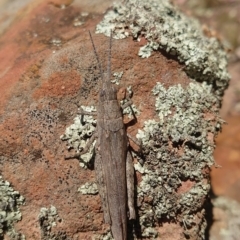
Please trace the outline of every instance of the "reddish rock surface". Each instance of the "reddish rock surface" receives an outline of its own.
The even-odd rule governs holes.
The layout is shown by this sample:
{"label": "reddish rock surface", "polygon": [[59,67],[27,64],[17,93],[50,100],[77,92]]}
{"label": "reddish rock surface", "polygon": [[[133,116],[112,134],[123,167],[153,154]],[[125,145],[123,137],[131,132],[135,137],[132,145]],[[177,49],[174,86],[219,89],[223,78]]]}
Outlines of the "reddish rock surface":
{"label": "reddish rock surface", "polygon": [[[40,1],[32,4],[18,12],[18,16],[2,36],[0,40],[0,110],[1,116],[0,123],[1,137],[0,141],[1,163],[1,173],[26,200],[25,204],[21,209],[23,219],[16,224],[16,230],[24,234],[27,239],[40,239],[40,228],[38,218],[40,208],[53,205],[57,208],[59,217],[62,219],[52,231],[63,234],[75,239],[91,239],[91,235],[95,233],[102,233],[107,227],[103,222],[103,218],[99,196],[82,195],[76,191],[83,183],[95,181],[94,171],[81,169],[77,161],[64,161],[64,154],[66,154],[66,144],[60,140],[60,136],[65,132],[66,127],[72,123],[77,111],[76,104],[88,105],[95,104],[98,90],[97,82],[91,85],[82,81],[81,68],[90,67],[94,59],[92,47],[88,33],[88,29],[93,33],[95,26],[103,16],[92,9],[88,15],[82,13],[91,8],[87,1],[71,5],[71,1]],[[138,48],[142,43],[134,42],[130,38],[123,40],[117,40],[118,50],[113,47],[112,68],[116,71],[124,69],[123,84],[132,86],[134,94],[133,101],[143,113],[137,124],[127,130],[134,135],[138,129],[149,116],[154,116],[154,100],[149,93],[158,79],[168,85],[169,77],[178,83],[187,84],[189,80],[178,63],[163,56],[155,53],[151,58],[142,60],[137,57]],[[93,34],[94,42],[103,50],[107,48],[107,38]],[[77,18],[84,23],[78,27],[73,26]],[[68,5],[61,10],[62,3]],[[104,8],[104,4],[98,9]],[[143,95],[146,96],[143,102]]]}
{"label": "reddish rock surface", "polygon": [[[79,60],[84,59],[87,67],[93,62],[92,49],[87,30],[94,32],[94,28],[101,18],[110,1],[105,1],[100,4],[88,1],[48,0],[32,2],[15,12],[6,12],[1,14],[0,23],[5,27],[1,29],[0,48],[0,129],[1,174],[26,198],[26,204],[20,208],[24,219],[16,224],[16,229],[25,234],[27,239],[40,239],[40,228],[37,220],[41,207],[57,206],[59,216],[62,220],[53,231],[65,233],[75,239],[90,239],[91,234],[103,232],[108,226],[103,223],[103,219],[99,196],[80,195],[77,191],[78,187],[88,181],[94,181],[94,171],[81,169],[77,161],[64,161],[63,157],[66,152],[65,143],[58,138],[64,133],[66,127],[72,123],[77,111],[76,103],[87,105],[96,103],[97,87],[90,86],[88,97],[81,95],[80,89],[84,87],[78,64],[72,61],[73,56]],[[229,196],[240,202],[239,188],[240,183],[239,108],[239,86],[240,67],[237,51],[239,47],[239,35],[237,31],[232,31],[235,35],[228,35],[228,27],[220,28],[224,22],[217,19],[223,15],[222,11],[216,10],[210,19],[202,19],[218,29],[220,33],[233,41],[234,60],[229,67],[233,79],[224,100],[222,114],[228,125],[224,126],[223,132],[217,140],[217,146],[215,154],[216,163],[223,167],[212,170],[212,186],[215,194]],[[148,94],[158,79],[167,84],[170,76],[179,83],[185,84],[189,81],[177,63],[158,54],[154,54],[151,58],[140,61],[137,57],[138,48],[143,43],[133,42],[130,38],[116,42],[123,51],[113,50],[113,69],[117,71],[124,66],[124,74],[122,82],[133,87],[134,94],[133,101],[141,106],[142,116],[138,123],[128,129],[132,134],[136,133],[137,128],[142,127],[145,117],[154,116],[153,108],[154,100]],[[173,225],[165,224],[160,233],[167,239],[172,239]],[[95,44],[102,49],[106,48],[107,38],[97,36],[93,34]],[[185,192],[193,183],[188,181],[178,191]],[[79,27],[73,27],[75,22],[84,22]],[[174,225],[176,236],[180,231],[178,226]],[[235,30],[235,22],[240,21],[237,13],[233,28]],[[90,52],[90,57],[83,57],[84,53]],[[239,5],[231,5],[232,8],[239,9]],[[81,12],[89,12],[87,16],[82,16]],[[147,97],[143,103],[142,96],[145,94]],[[174,1],[176,2],[191,2],[191,1]],[[229,12],[229,8],[225,8],[225,12]],[[81,48],[83,42],[85,49]],[[215,10],[213,5],[210,10]]]}
{"label": "reddish rock surface", "polygon": [[215,195],[224,195],[236,200],[240,202],[240,195],[239,191],[240,183],[240,124],[239,126],[240,120],[240,116],[234,116],[226,118],[228,125],[224,126],[222,134],[218,137],[217,142],[217,149],[215,153],[215,159],[217,164],[222,168],[212,169],[212,184],[214,191]]}

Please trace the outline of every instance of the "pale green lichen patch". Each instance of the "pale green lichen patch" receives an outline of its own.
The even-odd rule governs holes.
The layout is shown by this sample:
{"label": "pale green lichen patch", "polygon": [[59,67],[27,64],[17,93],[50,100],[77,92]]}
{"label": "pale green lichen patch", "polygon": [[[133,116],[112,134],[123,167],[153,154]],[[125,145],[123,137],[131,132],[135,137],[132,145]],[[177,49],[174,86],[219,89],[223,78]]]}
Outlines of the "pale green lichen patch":
{"label": "pale green lichen patch", "polygon": [[15,229],[14,228],[14,223],[21,220],[22,216],[19,207],[21,205],[24,203],[24,198],[19,193],[19,192],[14,190],[9,182],[3,180],[2,176],[0,176],[0,239],[4,239],[4,235],[7,234],[9,237],[9,239],[16,240],[24,240],[25,236],[21,233],[17,233]]}
{"label": "pale green lichen patch", "polygon": [[115,3],[112,10],[108,11],[105,15],[103,20],[97,25],[96,32],[110,36],[110,32],[113,31],[113,37],[117,39],[127,38],[130,34],[136,39],[140,40],[144,36],[148,42],[145,46],[141,47],[139,51],[139,56],[148,58],[153,50],[163,49],[171,55],[177,58],[180,62],[185,64],[185,70],[193,79],[200,81],[206,81],[215,86],[216,95],[222,95],[229,81],[229,76],[227,70],[227,57],[222,45],[219,40],[213,37],[209,38],[205,36],[198,22],[195,20],[184,15],[174,6],[167,0],[151,0],[147,1],[131,0]]}
{"label": "pale green lichen patch", "polygon": [[78,188],[78,192],[79,192],[84,195],[94,195],[98,193],[98,191],[97,184],[95,183],[90,183],[88,182]]}
{"label": "pale green lichen patch", "polygon": [[117,85],[121,84],[120,83],[120,81],[123,75],[123,71],[119,72],[114,72],[113,75],[114,79],[111,80],[111,82]]}
{"label": "pale green lichen patch", "polygon": [[[42,207],[38,216],[38,220],[40,225],[41,233],[41,239],[48,240],[55,240],[60,239],[62,238],[58,238],[56,234],[52,233],[52,230],[55,226],[56,228],[57,223],[62,221],[62,219],[58,216],[58,212],[56,208],[56,207],[51,205],[50,208],[48,208]],[[66,239],[68,238],[63,238]]]}
{"label": "pale green lichen patch", "polygon": [[151,227],[146,227],[148,228],[145,228],[142,234],[143,237],[149,237],[147,238],[151,237],[152,238],[156,238],[158,235],[157,231],[155,231],[157,230]]}
{"label": "pale green lichen patch", "polygon": [[[88,141],[92,135],[95,130],[96,126],[96,121],[93,116],[85,115],[77,115],[74,119],[74,123],[68,127],[67,127],[64,135],[60,136],[61,140],[66,141],[67,141],[67,146],[69,150],[73,149],[77,153],[78,153],[83,149],[84,149]],[[84,168],[86,168],[93,155],[94,151],[94,143],[89,149],[87,153],[80,156],[80,166]],[[87,112],[96,112],[96,108],[92,106],[90,107],[81,106],[82,109]]]}
{"label": "pale green lichen patch", "polygon": [[[195,82],[184,88],[180,84],[166,88],[161,83],[157,83],[152,92],[156,97],[156,101],[155,105],[158,119],[145,121],[143,130],[138,130],[137,138],[141,139],[145,161],[144,165],[135,164],[135,169],[142,174],[142,179],[137,189],[137,195],[139,208],[140,222],[143,232],[148,233],[144,230],[150,227],[154,228],[161,219],[178,220],[183,227],[185,236],[189,236],[193,239],[204,239],[204,234],[206,226],[205,218],[197,215],[200,212],[204,215],[203,203],[210,189],[208,168],[214,164],[213,154],[214,148],[214,138],[218,132],[221,126],[221,120],[218,115],[218,102],[217,97],[213,95],[211,87],[205,83],[202,84]],[[192,187],[188,190],[182,193],[178,191],[187,180],[192,183]],[[148,201],[145,201],[145,196],[148,196]]]}

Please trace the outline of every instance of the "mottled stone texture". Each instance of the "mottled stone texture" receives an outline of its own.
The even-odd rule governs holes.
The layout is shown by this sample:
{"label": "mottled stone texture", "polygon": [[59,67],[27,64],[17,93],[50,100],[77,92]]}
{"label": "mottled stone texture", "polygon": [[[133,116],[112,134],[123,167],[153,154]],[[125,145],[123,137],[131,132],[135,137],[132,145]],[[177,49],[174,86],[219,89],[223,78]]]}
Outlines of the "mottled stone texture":
{"label": "mottled stone texture", "polygon": [[[102,63],[106,63],[109,37],[94,32],[104,16],[103,12],[111,5],[106,1],[89,2],[85,1],[37,1],[18,11],[16,18],[0,37],[0,128],[1,132],[0,145],[0,173],[25,200],[25,204],[19,207],[23,219],[15,224],[15,231],[21,234],[18,239],[57,239],[111,239],[108,225],[103,223],[103,217],[99,195],[83,194],[78,188],[95,182],[94,166],[90,164],[85,168],[80,167],[77,160],[65,161],[64,156],[68,151],[65,143],[59,138],[73,122],[77,114],[77,105],[88,106],[97,106],[97,101],[99,72],[87,30],[91,31]],[[225,53],[214,39],[208,40],[201,31],[197,24],[185,25],[184,32],[195,25],[194,46],[188,38],[186,45],[181,37],[180,49],[173,50],[173,41],[168,51],[156,29],[166,28],[163,36],[174,36],[170,21],[166,26],[163,15],[168,15],[166,19],[177,17],[183,19],[184,15],[178,15],[178,11],[168,3],[163,4],[156,27],[148,26],[145,20],[148,16],[157,17],[156,12],[151,13],[162,1],[151,0],[153,7],[132,1],[126,1],[132,11],[132,15],[126,15],[125,5],[116,5],[114,15],[110,15],[110,28],[119,33],[119,21],[122,21],[122,29],[127,38],[113,40],[112,55],[112,73],[122,73],[120,84],[126,87],[131,86],[133,93],[132,99],[139,113],[137,124],[128,124],[128,133],[143,140],[143,156],[135,156],[134,162],[136,171],[136,208],[138,215],[136,223],[129,225],[129,237],[152,239],[156,238],[169,239],[204,239],[206,225],[205,208],[208,201],[210,167],[214,162],[212,155],[214,147],[214,139],[221,127],[221,120],[218,115],[222,94],[228,82],[224,58],[215,76],[211,66],[217,67],[215,56],[210,59],[196,58],[205,64],[197,70],[197,65],[193,58],[186,63],[182,50],[195,47],[205,57],[204,51],[213,44],[220,57],[225,57]],[[150,54],[148,58],[138,56],[140,50],[148,49],[150,45]],[[198,33],[202,42],[204,38],[203,48],[197,44]],[[109,33],[108,22],[104,22],[104,27]],[[207,69],[206,60],[213,62]],[[129,119],[125,115],[124,122],[128,123]],[[9,230],[4,228],[4,235]],[[196,80],[193,72],[197,73]],[[151,18],[150,25],[154,22]]]}

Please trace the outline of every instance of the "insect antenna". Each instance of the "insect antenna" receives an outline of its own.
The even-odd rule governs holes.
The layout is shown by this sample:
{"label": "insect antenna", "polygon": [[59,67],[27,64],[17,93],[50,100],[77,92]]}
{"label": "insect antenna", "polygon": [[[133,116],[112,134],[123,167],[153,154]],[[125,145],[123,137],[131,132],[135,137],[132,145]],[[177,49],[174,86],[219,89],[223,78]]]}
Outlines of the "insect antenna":
{"label": "insect antenna", "polygon": [[101,64],[97,53],[96,48],[94,44],[92,36],[90,30],[89,33],[91,41],[93,47],[94,53],[95,54],[99,69],[100,69],[101,79],[103,82],[103,73]]}
{"label": "insect antenna", "polygon": [[109,47],[108,62],[107,72],[108,74],[108,81],[112,80],[111,79],[111,56],[112,42],[112,32],[111,30],[110,35]]}

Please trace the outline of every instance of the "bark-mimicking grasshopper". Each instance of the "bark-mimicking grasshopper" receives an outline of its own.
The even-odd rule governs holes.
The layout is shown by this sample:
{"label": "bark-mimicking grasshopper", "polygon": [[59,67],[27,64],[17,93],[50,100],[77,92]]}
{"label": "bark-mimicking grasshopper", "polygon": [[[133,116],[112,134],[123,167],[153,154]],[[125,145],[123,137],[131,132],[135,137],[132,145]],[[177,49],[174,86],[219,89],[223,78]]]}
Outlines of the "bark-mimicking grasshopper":
{"label": "bark-mimicking grasshopper", "polygon": [[[111,73],[111,55],[112,35],[111,33],[108,60],[107,74],[104,75],[90,31],[89,33],[95,55],[97,60],[101,75],[101,87],[99,93],[99,98],[97,112],[97,125],[96,130],[83,150],[78,154],[73,156],[65,157],[67,159],[78,157],[87,152],[89,148],[96,138],[97,142],[95,148],[96,153],[95,164],[96,176],[103,209],[105,222],[110,224],[112,233],[115,240],[127,240],[127,204],[129,211],[129,219],[135,219],[134,198],[134,169],[131,154],[128,149],[129,142],[123,120],[122,109],[132,104],[130,100],[121,107],[118,99],[117,98],[117,90],[110,81]],[[96,115],[82,110],[80,114]]]}

